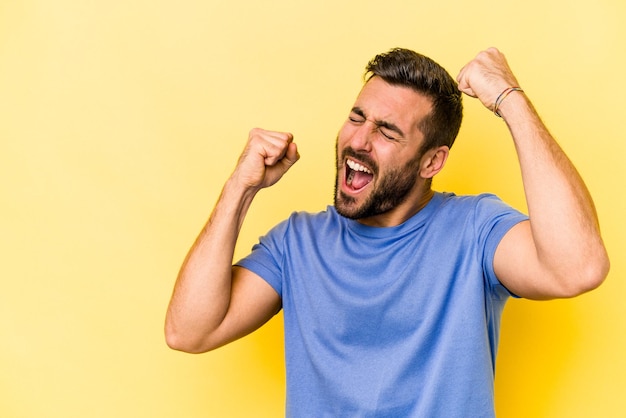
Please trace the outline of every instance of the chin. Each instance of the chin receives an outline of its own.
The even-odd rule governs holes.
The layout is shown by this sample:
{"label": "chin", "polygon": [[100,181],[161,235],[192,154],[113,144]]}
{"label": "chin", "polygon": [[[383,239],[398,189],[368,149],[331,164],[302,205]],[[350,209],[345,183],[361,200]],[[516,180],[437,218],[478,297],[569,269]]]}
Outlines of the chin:
{"label": "chin", "polygon": [[358,206],[355,198],[346,194],[342,192],[335,193],[334,206],[336,210],[340,215],[350,219],[359,219],[354,215],[357,215],[359,211],[359,207]]}
{"label": "chin", "polygon": [[372,204],[368,203],[367,199],[363,202],[359,203],[358,199],[345,193],[340,191],[335,198],[334,205],[337,212],[342,216],[349,219],[356,220],[367,218],[377,214],[373,212]]}

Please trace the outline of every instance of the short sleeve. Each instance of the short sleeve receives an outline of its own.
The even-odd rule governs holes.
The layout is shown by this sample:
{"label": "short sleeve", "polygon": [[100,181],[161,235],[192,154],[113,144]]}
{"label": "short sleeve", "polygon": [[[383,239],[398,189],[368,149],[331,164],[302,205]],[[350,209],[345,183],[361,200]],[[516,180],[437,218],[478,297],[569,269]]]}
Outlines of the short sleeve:
{"label": "short sleeve", "polygon": [[235,265],[252,271],[263,279],[282,297],[282,278],[283,274],[282,269],[284,250],[283,246],[286,232],[289,226],[289,220],[285,220],[270,230],[266,235],[261,237],[258,243],[253,246],[250,254],[235,263]]}
{"label": "short sleeve", "polygon": [[513,295],[501,284],[496,275],[494,269],[494,259],[496,250],[502,239],[511,228],[520,222],[528,219],[528,216],[511,207],[503,202],[496,196],[489,194],[481,195],[476,207],[475,216],[475,225],[478,242],[477,248],[482,249],[481,257],[483,269],[487,282],[494,293],[499,294]]}

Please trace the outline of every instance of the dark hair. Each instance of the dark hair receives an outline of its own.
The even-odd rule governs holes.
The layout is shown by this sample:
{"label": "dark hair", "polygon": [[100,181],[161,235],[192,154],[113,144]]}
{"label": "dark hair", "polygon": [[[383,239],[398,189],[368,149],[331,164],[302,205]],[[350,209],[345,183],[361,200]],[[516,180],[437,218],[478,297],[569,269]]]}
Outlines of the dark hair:
{"label": "dark hair", "polygon": [[408,87],[432,99],[432,111],[422,122],[420,128],[424,135],[424,143],[421,149],[422,153],[429,149],[445,145],[451,147],[459,131],[462,119],[462,97],[455,81],[444,68],[428,57],[407,49],[399,48],[394,48],[373,58],[366,67],[365,80],[369,81],[373,76],[379,76],[388,83]]}

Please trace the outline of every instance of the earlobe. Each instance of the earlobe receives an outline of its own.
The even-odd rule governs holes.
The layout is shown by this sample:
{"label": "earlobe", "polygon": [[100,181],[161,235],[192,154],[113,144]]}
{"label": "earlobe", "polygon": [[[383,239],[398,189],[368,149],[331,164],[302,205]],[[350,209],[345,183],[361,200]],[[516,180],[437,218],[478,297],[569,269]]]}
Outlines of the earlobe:
{"label": "earlobe", "polygon": [[422,162],[420,172],[420,176],[424,178],[432,178],[442,170],[447,160],[449,153],[449,146],[440,146],[440,147],[432,149],[426,152],[422,158]]}

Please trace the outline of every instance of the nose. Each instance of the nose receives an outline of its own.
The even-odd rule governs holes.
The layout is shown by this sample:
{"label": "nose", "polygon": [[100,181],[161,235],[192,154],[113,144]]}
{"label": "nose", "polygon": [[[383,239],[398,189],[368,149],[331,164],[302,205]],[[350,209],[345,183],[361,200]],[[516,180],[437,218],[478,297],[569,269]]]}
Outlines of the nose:
{"label": "nose", "polygon": [[372,151],[372,141],[374,140],[373,136],[377,128],[375,124],[368,120],[364,122],[357,127],[356,127],[350,139],[350,143],[353,149],[368,152]]}

